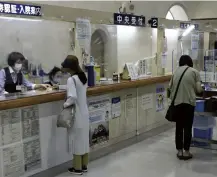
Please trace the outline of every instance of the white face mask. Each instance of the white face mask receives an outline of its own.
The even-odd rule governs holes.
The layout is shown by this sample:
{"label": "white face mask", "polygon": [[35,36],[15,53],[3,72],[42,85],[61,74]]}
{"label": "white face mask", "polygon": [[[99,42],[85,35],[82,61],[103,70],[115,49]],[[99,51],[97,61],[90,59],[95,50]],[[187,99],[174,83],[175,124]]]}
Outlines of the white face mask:
{"label": "white face mask", "polygon": [[15,63],[14,69],[16,69],[14,70],[19,72],[22,68],[22,64]]}

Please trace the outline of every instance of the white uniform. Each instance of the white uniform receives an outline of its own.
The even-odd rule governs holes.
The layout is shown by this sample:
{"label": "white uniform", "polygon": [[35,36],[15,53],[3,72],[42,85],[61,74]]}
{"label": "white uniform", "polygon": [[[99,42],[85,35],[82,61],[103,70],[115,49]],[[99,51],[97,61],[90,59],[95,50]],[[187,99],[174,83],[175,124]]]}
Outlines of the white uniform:
{"label": "white uniform", "polygon": [[73,103],[76,104],[75,122],[70,132],[71,133],[73,134],[72,153],[76,155],[83,155],[87,153],[89,153],[89,114],[88,110],[86,93],[87,89],[87,84],[83,85],[83,84],[80,80],[77,75],[74,75],[67,80],[67,100],[64,104],[64,108]]}

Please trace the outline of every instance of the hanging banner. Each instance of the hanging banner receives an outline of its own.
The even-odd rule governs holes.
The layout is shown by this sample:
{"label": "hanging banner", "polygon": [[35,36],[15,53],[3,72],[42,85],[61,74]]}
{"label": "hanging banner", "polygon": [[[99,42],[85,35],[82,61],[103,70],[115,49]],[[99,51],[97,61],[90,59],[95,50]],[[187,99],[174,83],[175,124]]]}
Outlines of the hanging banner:
{"label": "hanging banner", "polygon": [[78,42],[78,43],[81,48],[82,52],[83,64],[86,65],[88,61],[88,59],[90,55],[91,36],[91,25],[89,20],[87,19],[77,18],[76,21],[76,39]]}

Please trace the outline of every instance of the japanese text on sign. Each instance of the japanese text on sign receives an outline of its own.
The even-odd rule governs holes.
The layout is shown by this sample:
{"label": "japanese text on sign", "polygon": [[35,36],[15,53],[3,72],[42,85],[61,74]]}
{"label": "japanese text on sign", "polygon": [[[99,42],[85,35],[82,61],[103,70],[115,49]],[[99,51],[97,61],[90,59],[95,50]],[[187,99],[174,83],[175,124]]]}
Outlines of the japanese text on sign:
{"label": "japanese text on sign", "polygon": [[144,27],[145,25],[145,17],[141,16],[137,16],[130,14],[124,14],[114,13],[114,24],[119,25],[124,25],[135,26],[139,26]]}
{"label": "japanese text on sign", "polygon": [[[192,24],[190,23],[180,23],[180,28],[182,29],[186,29]],[[194,24],[195,28],[195,30],[198,30],[199,26],[198,24]]]}
{"label": "japanese text on sign", "polygon": [[41,6],[26,5],[20,4],[8,3],[4,2],[0,2],[0,13],[9,14],[20,15],[35,16],[39,16],[43,15],[41,13]]}

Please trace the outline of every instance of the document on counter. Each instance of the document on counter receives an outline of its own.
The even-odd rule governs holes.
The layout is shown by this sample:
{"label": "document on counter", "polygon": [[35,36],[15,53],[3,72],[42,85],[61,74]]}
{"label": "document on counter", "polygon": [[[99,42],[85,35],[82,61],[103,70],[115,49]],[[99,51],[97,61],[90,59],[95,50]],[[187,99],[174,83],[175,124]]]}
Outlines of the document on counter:
{"label": "document on counter", "polygon": [[38,138],[33,140],[25,142],[24,141],[23,147],[24,145],[24,151],[25,167],[25,171],[27,171],[28,173],[28,171],[36,169],[41,168],[41,152],[40,139]]}
{"label": "document on counter", "polygon": [[38,106],[32,106],[30,107],[22,108],[21,111],[22,122],[23,130],[23,139],[30,138],[35,136],[39,136],[39,113]]}
{"label": "document on counter", "polygon": [[153,94],[144,94],[143,96],[142,94],[141,101],[141,106],[143,110],[146,110],[154,108],[153,107]]}
{"label": "document on counter", "polygon": [[21,118],[19,109],[11,109],[13,110],[8,110],[2,111],[0,112],[1,132],[1,146],[7,145],[10,144],[21,141],[22,137],[21,124]]}
{"label": "document on counter", "polygon": [[127,96],[126,94],[125,105],[125,117],[130,117],[133,113],[134,109],[136,106],[134,103],[133,94],[128,94]]}
{"label": "document on counter", "polygon": [[24,173],[24,164],[23,147],[21,143],[14,145],[3,149],[3,173],[4,177],[18,177],[23,175]]}

